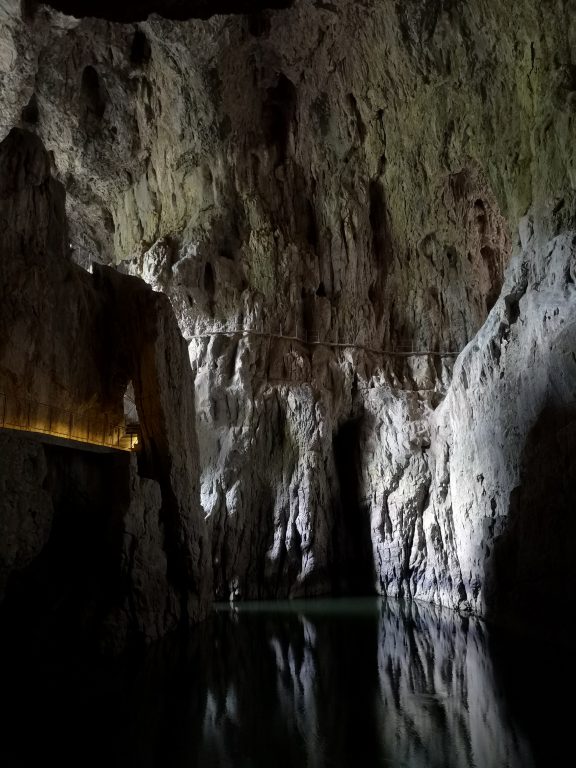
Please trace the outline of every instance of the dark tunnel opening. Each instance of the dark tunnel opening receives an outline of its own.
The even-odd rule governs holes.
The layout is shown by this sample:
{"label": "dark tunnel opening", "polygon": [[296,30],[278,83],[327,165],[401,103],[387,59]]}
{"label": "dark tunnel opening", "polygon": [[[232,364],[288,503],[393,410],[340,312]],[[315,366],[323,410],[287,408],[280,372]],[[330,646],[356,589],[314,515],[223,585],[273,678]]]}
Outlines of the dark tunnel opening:
{"label": "dark tunnel opening", "polygon": [[139,67],[144,67],[149,63],[152,55],[152,49],[147,37],[141,30],[137,29],[134,35],[131,47],[130,58],[131,63]]}
{"label": "dark tunnel opening", "polygon": [[339,498],[335,501],[339,511],[337,528],[335,533],[338,570],[334,580],[337,592],[348,595],[367,596],[376,594],[374,584],[375,579],[370,524],[370,511],[361,494],[359,444],[361,420],[355,419],[345,423],[334,436],[333,441],[334,456],[339,488]]}
{"label": "dark tunnel opening", "polygon": [[105,113],[107,100],[106,93],[103,87],[98,73],[94,67],[88,65],[83,70],[81,82],[81,122],[84,129],[88,135],[92,135],[96,134],[100,126]]}
{"label": "dark tunnel opening", "polygon": [[263,117],[264,131],[267,143],[276,150],[278,164],[283,164],[287,157],[289,145],[291,127],[296,113],[297,99],[297,94],[295,86],[282,72],[278,78],[276,86],[268,88],[266,97],[263,107]]}

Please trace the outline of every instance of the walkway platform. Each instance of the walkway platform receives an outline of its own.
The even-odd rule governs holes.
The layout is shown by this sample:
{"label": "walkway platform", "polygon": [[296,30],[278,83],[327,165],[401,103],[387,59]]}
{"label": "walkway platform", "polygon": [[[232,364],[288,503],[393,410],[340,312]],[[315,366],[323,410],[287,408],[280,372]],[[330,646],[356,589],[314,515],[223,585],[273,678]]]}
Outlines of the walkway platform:
{"label": "walkway platform", "polygon": [[126,454],[128,450],[110,446],[88,443],[60,437],[44,433],[24,430],[0,427],[0,434],[7,434],[28,439],[47,444],[79,451],[102,454]]}

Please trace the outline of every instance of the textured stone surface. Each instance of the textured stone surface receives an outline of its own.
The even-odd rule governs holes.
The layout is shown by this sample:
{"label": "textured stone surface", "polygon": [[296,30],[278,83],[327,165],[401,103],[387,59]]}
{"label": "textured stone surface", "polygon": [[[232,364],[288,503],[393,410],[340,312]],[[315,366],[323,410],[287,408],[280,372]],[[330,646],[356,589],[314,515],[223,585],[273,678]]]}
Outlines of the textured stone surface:
{"label": "textured stone surface", "polygon": [[[154,639],[184,623],[203,617],[211,595],[211,566],[204,522],[199,503],[193,379],[186,348],[167,298],[152,291],[143,281],[102,267],[93,276],[70,261],[62,186],[51,177],[49,157],[38,137],[15,128],[0,145],[0,202],[1,240],[0,286],[3,299],[0,311],[0,401],[4,410],[19,398],[26,398],[25,416],[51,406],[43,428],[51,430],[57,409],[71,409],[76,416],[118,423],[122,419],[124,394],[131,381],[141,422],[140,478],[134,463],[119,470],[113,460],[92,463],[79,451],[69,450],[70,470],[62,459],[51,482],[41,445],[3,435],[0,458],[3,492],[0,498],[0,524],[3,532],[0,565],[1,593],[12,573],[23,586],[7,590],[8,603],[20,594],[34,602],[37,583],[64,582],[57,589],[73,589],[77,603],[70,615],[90,613],[90,621],[80,620],[94,630],[100,619],[105,627],[104,641],[115,649],[134,636]],[[78,518],[87,520],[84,541],[70,542]],[[92,574],[82,592],[84,560],[97,562]],[[43,605],[41,588],[36,609],[50,613],[52,596],[48,593]],[[59,552],[70,565],[64,577]]]}
{"label": "textured stone surface", "polygon": [[[450,475],[450,502],[456,545],[466,596],[479,611],[500,604],[506,613],[521,604],[526,611],[547,599],[557,606],[576,586],[565,549],[574,532],[566,489],[574,472],[571,445],[576,373],[574,351],[576,347],[575,232],[569,232],[544,243],[533,237],[514,257],[502,296],[478,336],[465,350],[456,367],[450,393],[435,415],[436,438]],[[502,582],[494,560],[494,547],[502,547],[507,537],[513,548],[505,557],[513,579]],[[493,576],[491,593],[483,593],[485,570]],[[515,528],[508,530],[508,515],[512,510]],[[534,442],[542,462],[534,464]],[[518,537],[518,526],[533,532]],[[516,545],[519,549],[516,566],[512,558]],[[535,441],[534,432],[541,428],[542,433]]]}
{"label": "textured stone surface", "polygon": [[[196,384],[202,503],[211,533],[217,596],[297,595],[374,586],[387,594],[406,594],[485,612],[522,599],[528,605],[534,586],[528,575],[537,567],[539,596],[555,591],[559,579],[573,595],[571,569],[548,567],[566,554],[554,534],[541,561],[535,531],[541,524],[529,509],[555,487],[566,489],[553,501],[554,530],[569,534],[570,440],[557,436],[562,413],[570,416],[576,390],[573,366],[574,196],[574,4],[524,0],[512,8],[495,0],[449,4],[433,1],[312,3],[300,0],[287,10],[182,23],[156,18],[134,25],[70,19],[41,7],[22,20],[13,3],[2,3],[2,132],[7,133],[23,107],[34,107],[22,117],[54,154],[54,166],[68,193],[70,235],[75,261],[117,263],[168,295],[189,348]],[[540,485],[525,482],[541,455],[532,431],[542,424],[556,453]],[[458,360],[436,356],[401,358],[374,353],[410,345],[422,350],[459,352]],[[268,337],[281,326],[285,334],[361,346],[338,348]],[[221,327],[254,328],[265,335],[205,336]],[[517,552],[518,566],[501,568],[509,552]]]}

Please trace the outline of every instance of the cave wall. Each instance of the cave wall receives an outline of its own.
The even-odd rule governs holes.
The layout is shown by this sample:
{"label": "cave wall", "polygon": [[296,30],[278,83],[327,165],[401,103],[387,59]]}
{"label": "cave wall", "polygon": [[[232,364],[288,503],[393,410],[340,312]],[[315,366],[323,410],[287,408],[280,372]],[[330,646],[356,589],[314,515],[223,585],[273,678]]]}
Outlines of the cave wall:
{"label": "cave wall", "polygon": [[[182,22],[153,17],[136,25],[67,17],[41,7],[24,19],[14,3],[2,3],[3,132],[22,120],[45,141],[66,191],[73,259],[85,265],[92,259],[140,276],[169,297],[188,345],[195,382],[202,504],[210,531],[216,596],[254,597],[317,594],[341,584],[339,532],[342,498],[335,444],[344,424],[355,421],[358,510],[369,516],[375,589],[386,594],[414,596],[485,613],[498,608],[492,597],[499,589],[494,550],[530,498],[520,490],[531,431],[546,408],[564,409],[574,398],[574,155],[570,140],[574,126],[574,3],[525,0],[512,8],[499,2],[295,2],[290,9]],[[341,349],[253,335],[205,336],[221,327],[250,328],[360,345]],[[459,354],[457,358],[382,356],[371,351],[411,347]],[[570,452],[569,439],[551,461],[549,486]],[[552,592],[559,574],[549,570],[540,590]],[[525,552],[527,570],[536,553]]]}
{"label": "cave wall", "polygon": [[108,453],[44,443],[36,436],[3,431],[0,435],[0,462],[2,497],[0,520],[2,539],[0,558],[0,622],[4,644],[14,642],[54,652],[74,652],[87,645],[111,652],[121,650],[128,639],[154,639],[164,634],[166,618],[178,613],[175,596],[166,581],[166,563],[159,520],[162,505],[160,489],[156,482],[139,478],[134,457],[126,453]]}
{"label": "cave wall", "polygon": [[[143,281],[101,266],[92,276],[71,261],[67,235],[64,188],[51,175],[50,157],[37,135],[15,128],[0,144],[0,287],[3,295],[0,310],[0,390],[4,409],[14,398],[40,409],[39,402],[85,419],[123,419],[123,395],[132,381],[141,424],[138,465],[115,451],[95,458],[82,445],[61,454],[12,430],[2,430],[0,517],[0,598],[6,598],[4,609],[10,617],[13,605],[31,620],[51,611],[52,594],[42,601],[42,582],[58,582],[61,590],[73,592],[74,600],[64,599],[71,613],[58,609],[57,617],[68,626],[73,615],[89,635],[101,636],[103,644],[117,650],[130,640],[152,640],[177,627],[203,617],[211,595],[211,571],[204,521],[199,502],[193,378],[186,349],[167,297],[153,292]],[[86,563],[96,564],[92,573]]]}

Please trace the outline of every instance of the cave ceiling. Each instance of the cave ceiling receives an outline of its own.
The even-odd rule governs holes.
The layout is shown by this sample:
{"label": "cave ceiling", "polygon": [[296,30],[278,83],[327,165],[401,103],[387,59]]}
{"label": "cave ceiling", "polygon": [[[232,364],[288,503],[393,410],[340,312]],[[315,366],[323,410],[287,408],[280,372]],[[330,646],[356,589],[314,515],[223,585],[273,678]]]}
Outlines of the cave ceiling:
{"label": "cave ceiling", "polygon": [[49,5],[57,10],[78,18],[96,17],[118,22],[132,22],[144,20],[151,14],[157,14],[169,19],[184,20],[196,18],[205,19],[217,14],[241,14],[254,13],[267,9],[276,9],[287,8],[293,4],[293,0],[146,0],[142,2],[116,2],[112,0],[53,0]]}

